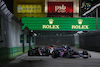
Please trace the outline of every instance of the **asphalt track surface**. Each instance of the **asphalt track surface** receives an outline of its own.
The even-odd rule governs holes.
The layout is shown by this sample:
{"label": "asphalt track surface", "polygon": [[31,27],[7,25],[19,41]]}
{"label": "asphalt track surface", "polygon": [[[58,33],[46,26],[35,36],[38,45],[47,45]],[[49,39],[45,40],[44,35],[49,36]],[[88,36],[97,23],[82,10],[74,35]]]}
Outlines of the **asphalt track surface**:
{"label": "asphalt track surface", "polygon": [[[49,57],[43,56],[27,56],[27,53],[26,53],[22,55],[7,63],[0,64],[2,65],[0,67],[100,67],[100,52],[88,51],[91,55],[92,57],[87,59],[79,58],[59,58],[55,59],[50,56]],[[75,47],[71,47],[73,48],[77,51],[83,52],[82,51],[84,50],[82,49],[77,48]]]}

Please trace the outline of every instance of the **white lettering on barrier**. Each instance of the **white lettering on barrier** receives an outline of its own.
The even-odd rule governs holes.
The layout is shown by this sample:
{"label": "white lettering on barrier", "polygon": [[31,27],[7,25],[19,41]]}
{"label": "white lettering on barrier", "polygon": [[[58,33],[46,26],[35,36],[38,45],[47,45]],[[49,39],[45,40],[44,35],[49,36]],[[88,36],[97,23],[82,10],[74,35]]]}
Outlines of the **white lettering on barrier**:
{"label": "white lettering on barrier", "polygon": [[45,29],[59,29],[59,25],[42,25],[42,28]]}
{"label": "white lettering on barrier", "polygon": [[72,25],[72,29],[89,29],[89,25]]}

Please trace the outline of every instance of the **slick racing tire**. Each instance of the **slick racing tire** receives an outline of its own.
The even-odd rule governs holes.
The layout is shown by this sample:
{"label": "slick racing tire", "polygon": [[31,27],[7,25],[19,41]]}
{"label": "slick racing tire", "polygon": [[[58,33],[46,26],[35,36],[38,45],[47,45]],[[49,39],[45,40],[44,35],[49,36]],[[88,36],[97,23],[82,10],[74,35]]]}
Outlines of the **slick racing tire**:
{"label": "slick racing tire", "polygon": [[33,52],[32,54],[32,50],[28,50],[28,56],[32,56]]}
{"label": "slick racing tire", "polygon": [[88,58],[88,52],[87,51],[83,51],[82,55],[83,53],[83,58],[86,59]]}
{"label": "slick racing tire", "polygon": [[35,50],[33,49],[29,50],[28,51],[28,56],[35,56]]}
{"label": "slick racing tire", "polygon": [[52,58],[57,58],[58,56],[58,55],[57,51],[53,51],[52,54]]}
{"label": "slick racing tire", "polygon": [[49,56],[50,55],[50,51],[48,50],[46,50],[46,56]]}
{"label": "slick racing tire", "polygon": [[88,55],[83,55],[83,59],[88,59]]}

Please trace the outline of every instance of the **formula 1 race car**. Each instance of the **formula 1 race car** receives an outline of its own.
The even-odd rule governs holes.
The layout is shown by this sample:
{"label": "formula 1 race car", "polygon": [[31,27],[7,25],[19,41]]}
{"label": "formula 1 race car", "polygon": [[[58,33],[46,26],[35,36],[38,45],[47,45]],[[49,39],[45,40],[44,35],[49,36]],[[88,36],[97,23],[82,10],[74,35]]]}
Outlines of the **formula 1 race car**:
{"label": "formula 1 race car", "polygon": [[52,57],[55,58],[60,57],[73,58],[77,58],[84,57],[82,58],[86,59],[90,57],[92,56],[86,51],[81,52],[83,53],[78,52],[73,49],[69,48],[56,48],[52,53]]}
{"label": "formula 1 race car", "polygon": [[28,56],[49,56],[50,54],[49,48],[48,50],[46,47],[36,47],[33,49],[28,50]]}

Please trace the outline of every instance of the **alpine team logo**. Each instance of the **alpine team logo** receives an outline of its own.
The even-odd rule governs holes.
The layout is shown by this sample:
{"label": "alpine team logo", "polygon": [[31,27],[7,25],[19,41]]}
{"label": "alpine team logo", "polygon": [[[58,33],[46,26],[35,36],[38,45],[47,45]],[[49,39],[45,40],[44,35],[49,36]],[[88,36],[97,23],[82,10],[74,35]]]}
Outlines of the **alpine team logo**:
{"label": "alpine team logo", "polygon": [[77,20],[79,25],[71,25],[71,28],[74,29],[89,29],[89,25],[82,25],[83,21],[82,19],[79,19]]}

